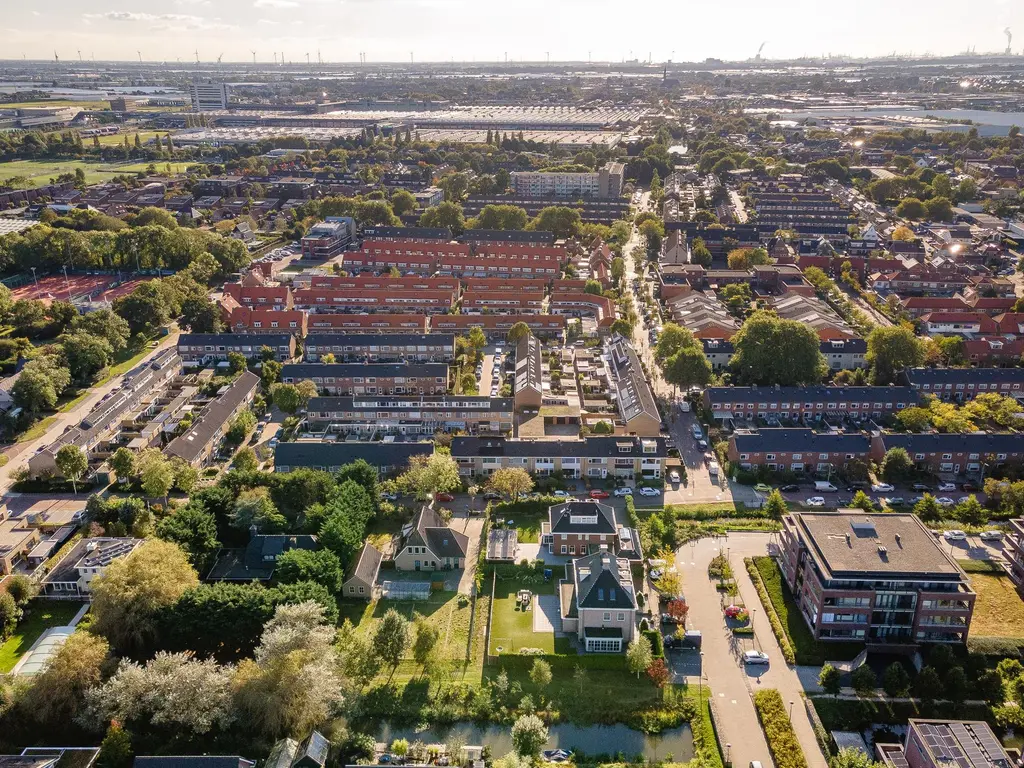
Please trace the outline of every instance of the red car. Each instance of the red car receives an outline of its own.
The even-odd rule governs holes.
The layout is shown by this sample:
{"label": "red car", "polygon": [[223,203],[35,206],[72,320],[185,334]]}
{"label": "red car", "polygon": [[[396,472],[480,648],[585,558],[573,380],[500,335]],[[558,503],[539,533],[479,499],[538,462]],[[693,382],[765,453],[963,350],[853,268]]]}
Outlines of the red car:
{"label": "red car", "polygon": [[446,502],[450,502],[454,500],[453,494],[446,492],[440,492],[435,495],[435,499],[439,501]]}
{"label": "red car", "polygon": [[609,493],[606,491],[598,489],[590,490],[589,497],[595,499],[605,499],[609,498]]}
{"label": "red car", "polygon": [[725,608],[725,613],[726,617],[731,618],[735,618],[744,610],[740,607],[735,605],[731,605]]}

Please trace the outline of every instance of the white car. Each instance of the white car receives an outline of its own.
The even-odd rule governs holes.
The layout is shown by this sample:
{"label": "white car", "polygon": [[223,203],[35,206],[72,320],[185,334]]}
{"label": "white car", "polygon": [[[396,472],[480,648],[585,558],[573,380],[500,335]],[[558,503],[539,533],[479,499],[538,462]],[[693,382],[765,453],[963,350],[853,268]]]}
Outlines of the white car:
{"label": "white car", "polygon": [[938,485],[937,491],[953,491],[957,490],[956,484],[951,482],[944,482]]}
{"label": "white car", "polygon": [[961,530],[949,530],[944,532],[943,536],[948,541],[965,541],[967,538],[967,534]]}
{"label": "white car", "polygon": [[628,486],[617,488],[614,490],[614,494],[616,497],[620,497],[631,496],[633,493],[633,488]]}
{"label": "white car", "polygon": [[989,530],[987,531],[983,531],[979,536],[982,540],[989,541],[1000,541],[1003,537],[1003,532],[998,530]]}
{"label": "white car", "polygon": [[894,486],[890,484],[883,483],[872,484],[871,489],[872,491],[878,493],[885,493],[894,491]]}
{"label": "white car", "polygon": [[647,487],[641,487],[638,492],[642,496],[652,497],[661,495],[661,491],[655,488]]}
{"label": "white car", "polygon": [[811,497],[805,500],[805,506],[812,507],[825,507],[825,498],[818,496],[815,497]]}
{"label": "white car", "polygon": [[565,498],[569,497],[569,493],[561,489],[553,491],[552,495],[559,498]]}
{"label": "white car", "polygon": [[936,499],[936,503],[943,507],[950,507],[954,506],[956,502],[952,498],[946,497],[940,497]]}
{"label": "white car", "polygon": [[754,650],[746,650],[743,655],[743,660],[744,664],[763,665],[767,665],[771,662],[769,657],[765,652]]}
{"label": "white car", "polygon": [[678,471],[673,470],[669,474],[669,478],[670,482],[674,483],[678,483],[681,481],[681,477]]}

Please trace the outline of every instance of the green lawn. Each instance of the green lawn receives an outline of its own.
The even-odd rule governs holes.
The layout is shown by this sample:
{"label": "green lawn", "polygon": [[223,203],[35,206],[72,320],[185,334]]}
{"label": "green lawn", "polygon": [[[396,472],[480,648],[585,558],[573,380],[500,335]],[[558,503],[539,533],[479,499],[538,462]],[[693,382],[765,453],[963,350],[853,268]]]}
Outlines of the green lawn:
{"label": "green lawn", "polygon": [[1024,635],[1024,602],[1008,576],[974,572],[969,574],[970,583],[977,595],[970,630],[971,637],[1019,637]]}
{"label": "green lawn", "polygon": [[[136,133],[143,144],[155,137],[163,138],[168,132],[166,131],[127,131],[129,132],[98,137],[101,146],[123,145],[125,136],[128,136],[129,144],[134,147],[134,140]],[[89,145],[93,139],[84,139],[83,142]]]}
{"label": "green lawn", "polygon": [[[169,164],[171,168],[171,173],[185,173],[188,167],[202,163],[184,162],[176,162],[156,161],[151,164],[155,166],[157,173],[166,173]],[[147,162],[139,162],[123,165],[108,165],[107,167],[119,173],[134,173],[145,172],[151,163]],[[130,140],[133,141],[133,134]]]}
{"label": "green lawn", "polygon": [[63,161],[49,160],[19,160],[0,163],[0,180],[16,176],[26,176],[33,185],[39,186],[49,183],[51,179],[65,173],[74,173],[77,168],[83,169],[87,183],[92,184],[105,181],[125,171],[111,170],[111,166],[105,164],[78,160],[67,160]]}
{"label": "green lawn", "polygon": [[824,643],[815,640],[809,627],[805,621],[780,569],[773,558],[766,556],[752,558],[763,581],[770,600],[795,653],[797,663],[803,665],[821,665],[828,659],[836,660],[853,659],[863,648],[863,643],[832,642]]}
{"label": "green lawn", "polygon": [[0,646],[0,673],[9,673],[22,655],[26,652],[45,630],[54,627],[68,625],[83,604],[79,602],[44,600],[38,599],[33,601],[27,606],[25,615],[10,638]]}
{"label": "green lawn", "polygon": [[498,578],[495,584],[493,614],[490,636],[490,654],[499,655],[497,648],[502,647],[502,654],[518,653],[522,648],[538,648],[547,653],[564,653],[568,651],[568,641],[563,638],[556,639],[553,632],[539,633],[533,631],[533,610],[524,610],[516,603],[516,593],[523,589],[530,590],[533,594],[550,595],[556,594],[558,580],[564,578],[564,568],[555,567],[552,579],[547,583],[539,582],[535,579]]}

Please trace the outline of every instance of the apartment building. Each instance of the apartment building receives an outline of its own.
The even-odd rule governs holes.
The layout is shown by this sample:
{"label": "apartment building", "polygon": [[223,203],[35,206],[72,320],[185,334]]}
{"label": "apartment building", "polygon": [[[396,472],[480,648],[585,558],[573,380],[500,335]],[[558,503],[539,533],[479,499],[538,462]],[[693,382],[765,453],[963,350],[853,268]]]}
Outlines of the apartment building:
{"label": "apartment building", "polygon": [[544,404],[544,388],[542,356],[543,352],[541,342],[530,333],[517,341],[515,356],[514,401],[517,411],[525,408],[538,409]]}
{"label": "apartment building", "polygon": [[1024,337],[1018,336],[982,336],[964,339],[964,356],[971,364],[987,366],[1016,365],[1024,356]]}
{"label": "apartment building", "polygon": [[306,323],[308,333],[352,332],[361,334],[376,333],[409,333],[426,334],[429,328],[429,315],[407,313],[399,314],[388,313],[354,314],[312,313],[307,316]]}
{"label": "apartment building", "polygon": [[505,292],[525,293],[529,294],[544,293],[550,281],[542,279],[527,278],[481,277],[468,277],[463,280],[463,287],[467,294],[474,292],[484,293]]}
{"label": "apartment building", "polygon": [[858,510],[833,513],[793,513],[783,517],[779,562],[804,618],[817,640],[862,640],[873,643],[966,642],[976,597],[964,572],[919,519],[911,514],[867,514]]}
{"label": "apartment building", "polygon": [[432,332],[451,332],[461,335],[476,327],[482,330],[490,341],[503,341],[512,327],[519,322],[526,324],[533,335],[543,339],[563,339],[566,328],[566,320],[564,316],[550,315],[494,314],[492,315],[435,315],[430,318],[430,328]]}
{"label": "apartment building", "polygon": [[645,437],[658,437],[661,432],[661,418],[653,392],[644,373],[639,358],[629,341],[617,335],[607,345],[609,389],[614,393],[614,399],[623,431],[627,434]]}
{"label": "apartment building", "polygon": [[448,365],[439,363],[412,363],[398,364],[376,363],[338,363],[332,364],[314,363],[284,364],[281,373],[281,382],[296,383],[306,380],[313,381],[321,392],[331,395],[373,395],[377,394],[396,395],[443,395],[447,393],[448,381]]}
{"label": "apartment building", "polygon": [[278,310],[237,306],[227,315],[226,322],[229,331],[234,334],[279,334],[286,333],[299,337],[306,336],[306,312],[299,310]]}
{"label": "apartment building", "polygon": [[635,636],[637,628],[637,603],[629,561],[606,552],[599,553],[573,560],[566,566],[566,579],[559,581],[559,605],[563,631],[573,633],[586,652],[603,653],[622,653]]}
{"label": "apartment building", "polygon": [[975,768],[1010,768],[1015,763],[986,721],[957,721],[911,718],[908,722],[907,732],[902,743],[887,743],[879,741],[875,743],[876,758],[887,768],[949,768],[953,765]]}
{"label": "apartment building", "polygon": [[674,323],[690,331],[695,338],[727,340],[732,338],[738,331],[740,327],[739,321],[729,313],[726,307],[715,295],[694,291],[666,301],[667,309]]}
{"label": "apartment building", "polygon": [[578,440],[522,440],[460,436],[452,439],[451,454],[458,464],[460,475],[485,478],[498,469],[512,467],[522,468],[537,476],[546,476],[559,471],[571,479],[604,479],[610,477],[625,480],[657,479],[663,477],[667,451],[664,438],[616,437],[593,436]]}
{"label": "apartment building", "polygon": [[842,417],[879,419],[891,417],[904,408],[918,404],[919,395],[912,387],[860,386],[836,387],[825,386],[791,387],[708,387],[703,394],[703,402],[717,420],[740,419],[745,420],[753,417],[819,421]]}
{"label": "apartment building", "polygon": [[1004,553],[1009,564],[1009,571],[1012,578],[1019,588],[1024,586],[1024,518],[1010,519],[1011,532],[1006,541]]}
{"label": "apartment building", "polygon": [[984,333],[995,333],[999,330],[996,321],[986,314],[979,312],[948,312],[932,311],[920,317],[920,322],[924,332],[930,335],[956,335],[971,336]]}
{"label": "apartment building", "polygon": [[371,313],[380,311],[409,313],[442,314],[450,312],[455,308],[458,296],[456,291],[444,290],[340,289],[336,290],[310,289],[301,289],[294,292],[294,305],[298,309],[314,313]]}
{"label": "apartment building", "polygon": [[775,311],[781,318],[791,320],[812,328],[818,335],[820,340],[844,339],[857,337],[855,331],[835,312],[826,304],[815,296],[806,296],[796,293],[789,293],[770,301],[769,308]]}
{"label": "apartment building", "polygon": [[194,83],[190,85],[189,90],[193,112],[205,112],[227,110],[230,105],[229,101],[230,89],[229,85],[225,83],[209,83]]}
{"label": "apartment building", "polygon": [[405,470],[411,458],[418,456],[430,456],[434,451],[434,443],[430,441],[418,442],[370,441],[342,441],[299,440],[278,443],[274,450],[274,471],[284,473],[305,468],[336,472],[342,467],[361,459],[376,469],[379,475],[383,477],[395,475]]}
{"label": "apartment building", "polygon": [[543,311],[545,296],[544,291],[475,291],[467,290],[462,299],[462,306],[463,312],[477,314],[516,312],[518,314],[538,314]]}
{"label": "apartment building", "polygon": [[329,334],[312,333],[306,338],[304,356],[305,362],[319,362],[325,354],[333,354],[337,362],[349,362],[360,360],[371,362],[452,362],[455,357],[455,335],[442,333],[426,334],[371,333],[367,334],[335,333]]}
{"label": "apartment building", "polygon": [[208,365],[214,362],[222,362],[228,360],[229,353],[240,353],[248,359],[253,359],[260,356],[264,347],[270,348],[274,353],[274,359],[285,362],[294,358],[296,349],[296,337],[288,333],[262,333],[258,334],[240,333],[224,333],[220,334],[181,334],[178,339],[177,351],[183,363],[191,365]]}
{"label": "apartment building", "polygon": [[283,310],[293,309],[292,298],[290,287],[283,285],[270,286],[266,285],[245,285],[241,283],[229,283],[224,286],[224,295],[234,300],[238,305],[254,309],[260,308],[264,309]]}
{"label": "apartment building", "polygon": [[889,272],[880,272],[872,274],[868,280],[868,284],[874,291],[889,292],[901,295],[944,295],[951,296],[962,291],[970,285],[970,280],[955,269],[938,269],[925,264],[918,264],[910,268],[899,269]]}
{"label": "apartment building", "polygon": [[446,243],[452,240],[452,231],[445,227],[439,228],[392,226],[368,226],[363,228],[363,237],[369,241],[393,242],[400,243],[406,242],[427,243]]}
{"label": "apartment building", "polygon": [[529,197],[552,197],[616,198],[622,195],[623,180],[625,169],[624,163],[610,162],[595,172],[548,172],[544,171],[512,172],[511,177],[513,193],[518,196]]}
{"label": "apartment building", "polygon": [[437,268],[441,275],[457,275],[464,278],[508,276],[514,278],[540,278],[551,280],[560,275],[562,265],[567,258],[563,248],[546,248],[527,244],[517,245],[496,244],[482,247],[475,255],[448,256],[440,258]]}
{"label": "apartment building", "polygon": [[915,368],[903,371],[901,378],[922,395],[933,395],[945,401],[961,402],[973,399],[977,394],[988,393],[995,393],[1020,399],[1024,396],[1024,368]]}
{"label": "apartment building", "polygon": [[350,217],[329,217],[322,221],[312,226],[301,239],[301,253],[303,259],[325,261],[336,257],[343,253],[354,240],[356,232],[356,224],[354,219]]}
{"label": "apartment building", "polygon": [[1018,464],[1024,460],[1024,438],[1018,433],[991,433],[979,432],[966,434],[914,433],[883,433],[872,436],[871,458],[880,461],[888,450],[894,447],[904,448],[916,466],[921,470],[942,474],[964,475],[977,477],[984,473],[986,477],[995,469],[1005,465]]}
{"label": "apartment building", "polygon": [[737,430],[730,437],[727,451],[729,460],[744,469],[764,467],[771,471],[817,474],[825,476],[841,470],[853,461],[864,462],[870,454],[871,442],[869,436],[863,433],[841,433],[819,432],[802,428],[768,428],[757,431]]}
{"label": "apartment building", "polygon": [[198,411],[191,427],[167,445],[165,452],[168,457],[180,459],[191,466],[197,468],[208,466],[212,461],[228,428],[237,415],[251,406],[260,385],[260,377],[249,371],[244,371],[241,375],[219,392],[216,397]]}
{"label": "apartment building", "polygon": [[553,314],[565,315],[573,317],[592,317],[596,319],[599,325],[610,325],[616,318],[615,301],[609,298],[587,293],[582,290],[578,292],[559,291],[553,293],[550,300],[549,311]]}
{"label": "apartment building", "polygon": [[513,431],[514,403],[512,399],[462,395],[427,397],[373,396],[363,395],[352,397],[318,397],[311,400],[307,408],[307,421],[310,431],[344,435],[352,434],[369,435],[379,434],[432,435],[438,432],[462,432],[470,434],[509,434]]}
{"label": "apartment building", "polygon": [[642,561],[643,556],[638,532],[629,526],[624,514],[618,513],[614,507],[591,500],[573,501],[552,506],[548,509],[548,519],[541,522],[540,546],[546,546],[549,553],[572,556],[606,552],[636,562]]}

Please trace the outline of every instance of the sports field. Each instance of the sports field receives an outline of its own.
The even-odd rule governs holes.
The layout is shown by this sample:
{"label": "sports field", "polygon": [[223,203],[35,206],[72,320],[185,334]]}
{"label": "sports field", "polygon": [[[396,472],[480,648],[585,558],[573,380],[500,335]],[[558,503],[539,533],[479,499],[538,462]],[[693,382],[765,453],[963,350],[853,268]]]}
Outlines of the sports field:
{"label": "sports field", "polygon": [[142,281],[138,280],[128,280],[112,288],[119,278],[113,275],[69,275],[67,281],[61,274],[38,278],[37,282],[31,282],[12,291],[13,299],[36,299],[46,301],[59,300],[66,301],[72,299],[82,300],[88,297],[93,301],[111,301],[132,291]]}
{"label": "sports field", "polygon": [[[101,183],[119,175],[145,172],[150,163],[140,162],[125,164],[102,163],[79,160],[56,161],[52,160],[20,160],[0,163],[0,181],[13,177],[22,176],[28,178],[31,184],[38,186],[46,184],[61,174],[74,173],[76,168],[82,168],[85,174],[86,184]],[[183,173],[191,163],[170,163],[172,173]],[[168,163],[164,162],[153,163],[158,173],[166,172]],[[123,137],[104,137],[108,138],[118,138],[123,142]],[[131,134],[130,142],[134,140],[134,134]]]}

